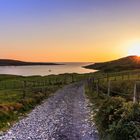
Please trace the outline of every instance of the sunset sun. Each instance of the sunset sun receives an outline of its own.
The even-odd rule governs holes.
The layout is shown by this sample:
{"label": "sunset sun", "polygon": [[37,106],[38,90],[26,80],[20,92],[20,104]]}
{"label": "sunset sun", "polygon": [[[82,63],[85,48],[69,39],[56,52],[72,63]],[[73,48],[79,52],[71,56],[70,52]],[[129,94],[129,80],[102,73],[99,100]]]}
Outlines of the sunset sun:
{"label": "sunset sun", "polygon": [[128,50],[128,55],[135,55],[140,56],[140,42],[134,42],[136,43],[132,43],[130,46]]}

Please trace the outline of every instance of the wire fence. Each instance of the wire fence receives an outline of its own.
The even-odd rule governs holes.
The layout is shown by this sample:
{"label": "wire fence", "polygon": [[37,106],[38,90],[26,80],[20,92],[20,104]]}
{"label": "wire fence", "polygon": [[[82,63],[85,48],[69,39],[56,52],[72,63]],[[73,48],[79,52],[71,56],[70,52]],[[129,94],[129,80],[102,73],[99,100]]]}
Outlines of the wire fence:
{"label": "wire fence", "polygon": [[81,78],[76,75],[72,75],[66,74],[65,75],[55,76],[50,76],[35,78],[37,77],[32,77],[28,78],[28,77],[12,79],[4,79],[0,80],[0,103],[15,100],[18,98],[18,100],[19,100],[30,97],[30,96],[35,97],[33,96],[41,93],[45,95],[46,94],[51,91],[55,91],[55,89],[59,89],[58,88],[71,83],[79,81]]}
{"label": "wire fence", "polygon": [[40,78],[28,78],[6,79],[7,80],[4,79],[0,80],[0,94],[1,96],[1,91],[7,90],[7,92],[15,90],[16,91],[20,91],[21,94],[22,92],[22,97],[24,98],[29,95],[30,92],[39,93],[39,92],[46,93],[49,87],[52,86],[60,86],[64,85],[83,80],[87,79],[87,84],[88,82],[89,88],[93,91],[95,91],[100,94],[100,93],[104,94],[108,96],[121,96],[129,100],[133,100],[134,103],[139,102],[140,90],[140,71],[135,71],[131,72],[120,72],[115,73],[103,74],[100,76],[94,74],[92,75],[85,75],[67,74],[59,76],[48,77]]}
{"label": "wire fence", "polygon": [[129,100],[133,100],[134,103],[139,103],[140,99],[140,72],[127,72],[123,73],[113,73],[100,76],[95,76],[88,78],[88,82],[87,82],[89,87],[91,91],[96,91],[97,94],[101,94],[101,93],[107,96],[120,96],[125,98]]}

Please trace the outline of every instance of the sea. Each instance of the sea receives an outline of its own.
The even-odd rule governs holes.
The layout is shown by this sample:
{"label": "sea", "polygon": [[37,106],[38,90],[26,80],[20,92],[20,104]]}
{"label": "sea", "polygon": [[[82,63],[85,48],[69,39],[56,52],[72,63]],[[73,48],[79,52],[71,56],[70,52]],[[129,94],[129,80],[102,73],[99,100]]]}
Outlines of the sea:
{"label": "sea", "polygon": [[9,74],[16,75],[29,76],[36,75],[45,76],[54,74],[56,75],[66,73],[76,73],[80,74],[89,73],[95,72],[97,70],[92,70],[84,68],[82,67],[88,65],[92,64],[94,63],[80,62],[69,62],[65,63],[67,62],[62,63],[64,62],[60,63],[64,65],[52,65],[38,66],[40,65],[34,66],[0,66],[0,74]]}

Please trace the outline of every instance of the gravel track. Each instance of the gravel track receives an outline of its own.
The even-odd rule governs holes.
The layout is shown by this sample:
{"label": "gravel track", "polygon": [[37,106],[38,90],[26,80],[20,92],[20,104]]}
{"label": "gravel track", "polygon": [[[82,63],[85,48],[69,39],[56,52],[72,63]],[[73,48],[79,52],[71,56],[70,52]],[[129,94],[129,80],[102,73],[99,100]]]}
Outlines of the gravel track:
{"label": "gravel track", "polygon": [[55,95],[46,100],[40,105],[35,108],[27,117],[23,119],[12,127],[5,135],[0,137],[0,140],[98,140],[97,132],[95,127],[91,120],[90,121],[91,112],[90,108],[87,106],[89,106],[89,102],[86,98],[84,92],[84,85],[81,83],[75,83],[77,84],[72,84],[68,86],[66,86],[62,89],[56,92]]}

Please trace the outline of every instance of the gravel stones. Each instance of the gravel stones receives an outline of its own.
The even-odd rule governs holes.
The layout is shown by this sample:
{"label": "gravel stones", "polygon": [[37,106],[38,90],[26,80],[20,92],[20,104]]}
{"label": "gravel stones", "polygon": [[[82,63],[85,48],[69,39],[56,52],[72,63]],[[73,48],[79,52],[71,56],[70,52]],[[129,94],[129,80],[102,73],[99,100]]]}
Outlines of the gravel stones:
{"label": "gravel stones", "polygon": [[0,136],[0,140],[98,140],[98,136],[97,131],[94,124],[90,119],[91,114],[91,110],[89,106],[89,102],[86,98],[84,92],[84,85],[81,83],[75,83],[77,84],[73,84],[66,86],[62,89],[56,92],[55,95],[46,100],[40,105],[35,108],[28,116],[17,123],[6,133],[2,136]]}

